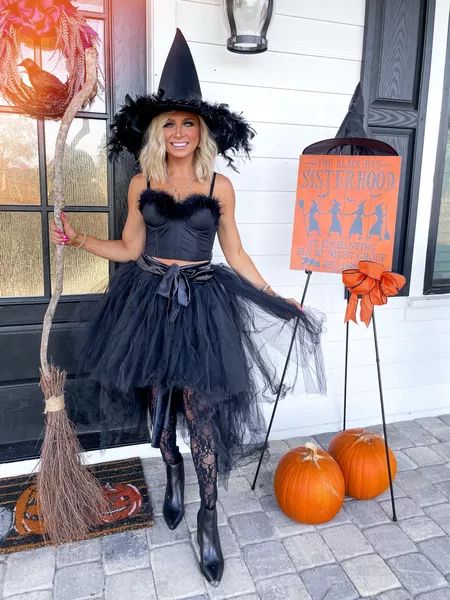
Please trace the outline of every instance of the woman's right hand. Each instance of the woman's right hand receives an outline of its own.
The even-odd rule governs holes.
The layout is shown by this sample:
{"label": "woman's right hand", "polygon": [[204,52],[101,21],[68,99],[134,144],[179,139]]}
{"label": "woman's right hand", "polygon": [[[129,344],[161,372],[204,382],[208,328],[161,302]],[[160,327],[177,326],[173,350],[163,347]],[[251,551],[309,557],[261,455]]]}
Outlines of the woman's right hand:
{"label": "woman's right hand", "polygon": [[74,243],[77,236],[77,232],[73,228],[64,212],[61,212],[61,219],[63,226],[63,230],[59,229],[55,222],[53,218],[50,224],[51,238],[53,243],[58,244],[71,245]]}

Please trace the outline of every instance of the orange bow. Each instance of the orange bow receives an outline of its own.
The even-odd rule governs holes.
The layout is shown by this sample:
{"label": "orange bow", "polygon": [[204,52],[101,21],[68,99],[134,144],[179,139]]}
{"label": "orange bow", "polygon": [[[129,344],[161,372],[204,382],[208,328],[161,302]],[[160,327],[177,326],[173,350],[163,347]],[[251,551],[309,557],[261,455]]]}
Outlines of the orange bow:
{"label": "orange bow", "polygon": [[361,296],[360,319],[368,326],[371,320],[374,305],[381,305],[386,304],[388,296],[395,296],[405,284],[406,280],[404,276],[399,274],[382,270],[385,268],[381,264],[369,261],[359,261],[357,269],[350,269],[342,271],[343,281],[345,286],[351,294],[347,307],[344,322],[351,320],[356,322],[356,313],[358,301],[358,297]]}

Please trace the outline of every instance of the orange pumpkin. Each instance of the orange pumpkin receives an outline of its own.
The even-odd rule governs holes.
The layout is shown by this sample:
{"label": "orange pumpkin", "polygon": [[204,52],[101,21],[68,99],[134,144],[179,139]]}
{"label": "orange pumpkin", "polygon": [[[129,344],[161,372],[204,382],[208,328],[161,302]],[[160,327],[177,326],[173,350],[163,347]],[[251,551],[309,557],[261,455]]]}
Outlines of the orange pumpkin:
{"label": "orange pumpkin", "polygon": [[[362,428],[355,428],[338,433],[331,441],[329,445],[329,451],[340,467],[344,477],[347,495],[357,499],[369,499],[379,495],[389,487],[389,481],[384,440],[382,436]],[[392,479],[396,476],[397,464],[394,453],[389,449],[390,464]]]}
{"label": "orange pumpkin", "polygon": [[43,534],[45,529],[43,523],[39,518],[39,513],[37,497],[37,489],[35,484],[32,484],[22,492],[16,502],[15,511],[15,527],[19,534],[24,535]]}
{"label": "orange pumpkin", "polygon": [[329,454],[310,443],[306,443],[305,445],[291,450],[282,457],[275,472],[274,483],[275,496],[282,511],[291,518],[302,523],[313,524],[323,523],[333,518],[343,505],[345,484],[342,474],[337,464]]}
{"label": "orange pumpkin", "polygon": [[109,506],[108,511],[101,516],[101,522],[110,523],[125,519],[140,511],[142,504],[142,497],[137,487],[131,484],[123,483],[118,483],[114,485],[108,483],[102,486],[106,496]]}

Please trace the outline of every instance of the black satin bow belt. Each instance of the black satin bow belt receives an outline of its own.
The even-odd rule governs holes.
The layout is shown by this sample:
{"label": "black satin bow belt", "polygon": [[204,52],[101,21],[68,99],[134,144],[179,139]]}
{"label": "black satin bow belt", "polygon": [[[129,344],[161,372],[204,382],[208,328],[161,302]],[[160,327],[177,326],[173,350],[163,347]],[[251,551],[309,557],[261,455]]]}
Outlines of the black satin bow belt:
{"label": "black satin bow belt", "polygon": [[214,269],[210,262],[201,263],[197,265],[188,265],[180,266],[175,264],[167,265],[144,254],[139,257],[136,263],[140,268],[151,273],[161,276],[162,278],[157,291],[158,294],[168,299],[168,318],[170,322],[174,322],[177,316],[181,306],[187,307],[191,299],[191,289],[190,282],[203,282],[211,279],[214,275]]}

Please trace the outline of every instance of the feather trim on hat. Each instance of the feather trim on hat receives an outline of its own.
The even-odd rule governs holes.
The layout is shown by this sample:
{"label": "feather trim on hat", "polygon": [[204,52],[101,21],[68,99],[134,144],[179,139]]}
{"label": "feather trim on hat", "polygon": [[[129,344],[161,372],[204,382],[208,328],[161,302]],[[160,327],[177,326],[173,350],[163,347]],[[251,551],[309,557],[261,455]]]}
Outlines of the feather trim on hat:
{"label": "feather trim on hat", "polygon": [[132,153],[137,159],[144,140],[144,136],[153,118],[164,112],[176,110],[196,113],[204,119],[218,147],[218,151],[227,161],[229,166],[236,170],[233,163],[235,155],[242,154],[248,156],[251,149],[250,140],[255,136],[255,131],[244,118],[241,114],[230,111],[227,104],[211,103],[202,100],[170,99],[162,100],[160,95],[138,96],[135,101],[127,94],[126,103],[117,113],[111,126],[111,136],[108,144],[111,158],[120,153],[125,149]]}

